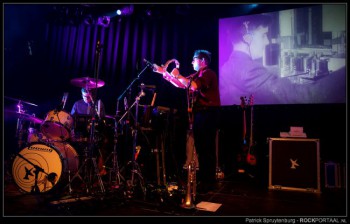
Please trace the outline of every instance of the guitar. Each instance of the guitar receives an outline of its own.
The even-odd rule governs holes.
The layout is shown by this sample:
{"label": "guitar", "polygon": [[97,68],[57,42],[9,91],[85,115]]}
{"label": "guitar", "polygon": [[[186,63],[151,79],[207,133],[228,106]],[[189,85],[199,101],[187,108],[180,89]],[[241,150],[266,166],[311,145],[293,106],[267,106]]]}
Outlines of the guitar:
{"label": "guitar", "polygon": [[249,146],[248,151],[246,157],[246,161],[249,165],[254,166],[255,166],[257,161],[256,162],[255,149],[255,144],[253,141],[253,96],[252,94],[249,98],[250,112],[250,135]]}
{"label": "guitar", "polygon": [[241,153],[237,154],[237,160],[238,162],[242,162],[246,156],[247,151],[248,151],[247,139],[247,135],[246,118],[246,110],[247,106],[246,101],[246,97],[241,96],[240,98],[241,102],[240,106],[241,106],[243,113],[243,119],[242,117],[243,123],[243,134],[242,132],[243,140],[243,144]]}

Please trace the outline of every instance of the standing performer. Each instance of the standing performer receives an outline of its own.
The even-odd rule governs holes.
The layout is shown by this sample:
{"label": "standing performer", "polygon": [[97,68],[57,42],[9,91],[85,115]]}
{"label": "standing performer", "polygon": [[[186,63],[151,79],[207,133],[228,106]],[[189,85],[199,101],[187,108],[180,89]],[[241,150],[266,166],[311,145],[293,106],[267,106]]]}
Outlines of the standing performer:
{"label": "standing performer", "polygon": [[195,50],[192,62],[193,68],[196,72],[186,77],[179,74],[178,66],[171,71],[170,75],[166,70],[166,66],[159,66],[153,63],[153,71],[163,74],[163,78],[179,88],[189,89],[191,97],[191,108],[193,115],[193,128],[194,142],[199,164],[199,174],[197,179],[198,183],[198,193],[204,193],[213,190],[216,182],[216,131],[218,127],[218,111],[220,104],[220,100],[217,74],[212,69],[208,68],[211,61],[211,53],[206,50]]}

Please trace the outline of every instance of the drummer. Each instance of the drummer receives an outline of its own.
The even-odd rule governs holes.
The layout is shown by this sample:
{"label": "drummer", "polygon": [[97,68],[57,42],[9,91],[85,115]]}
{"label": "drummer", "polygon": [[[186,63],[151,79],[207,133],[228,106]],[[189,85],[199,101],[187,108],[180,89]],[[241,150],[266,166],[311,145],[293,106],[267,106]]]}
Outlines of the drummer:
{"label": "drummer", "polygon": [[[96,92],[94,89],[90,89],[82,88],[81,91],[82,95],[82,99],[76,101],[73,105],[71,111],[71,115],[74,116],[85,115],[89,115],[89,117],[94,118],[96,122],[95,124],[100,124],[103,120],[105,116],[105,108],[103,103],[100,99],[96,101]],[[102,139],[102,141],[98,142],[98,167],[101,175],[106,175],[107,173],[104,167],[105,158],[108,156],[108,152],[106,139]],[[89,134],[89,124],[86,123],[85,131]],[[71,135],[75,135],[77,130],[73,130]],[[88,138],[89,136],[83,136]],[[99,138],[102,136],[97,136]],[[73,136],[73,140],[75,137]],[[95,140],[101,140],[97,139]]]}

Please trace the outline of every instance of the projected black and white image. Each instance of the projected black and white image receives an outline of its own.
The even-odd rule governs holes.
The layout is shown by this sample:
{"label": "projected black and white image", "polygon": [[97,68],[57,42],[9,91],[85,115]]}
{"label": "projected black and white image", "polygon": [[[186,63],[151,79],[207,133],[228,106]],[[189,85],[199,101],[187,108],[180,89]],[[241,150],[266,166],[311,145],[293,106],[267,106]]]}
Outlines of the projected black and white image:
{"label": "projected black and white image", "polygon": [[219,19],[219,75],[220,95],[222,106],[240,104],[240,97],[253,95],[255,104],[303,104],[346,103],[346,10],[344,5],[325,4],[323,5],[292,9],[268,13]]}

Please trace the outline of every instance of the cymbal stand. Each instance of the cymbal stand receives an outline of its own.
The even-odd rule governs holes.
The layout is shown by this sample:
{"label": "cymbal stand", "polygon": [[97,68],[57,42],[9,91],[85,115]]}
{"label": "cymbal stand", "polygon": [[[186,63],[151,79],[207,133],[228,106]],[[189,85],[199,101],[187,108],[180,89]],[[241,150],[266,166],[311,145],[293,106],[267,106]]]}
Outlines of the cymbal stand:
{"label": "cymbal stand", "polygon": [[[19,149],[22,148],[24,142],[23,139],[23,121],[24,120],[22,116],[23,115],[20,115],[17,119],[16,136],[18,140],[18,145]],[[22,114],[26,112],[25,111],[23,108],[23,103],[22,105],[21,100],[19,100],[17,106],[17,113]]]}
{"label": "cymbal stand", "polygon": [[[131,92],[131,88],[135,82],[139,79],[142,73],[147,69],[148,65],[142,69],[137,76],[117,99],[116,112],[115,124],[114,133],[114,148],[112,153],[113,155],[113,165],[112,169],[110,173],[110,183],[112,183],[113,182],[112,177],[112,173],[116,174],[115,175],[115,184],[114,188],[119,188],[119,185],[122,185],[121,180],[125,182],[125,178],[121,175],[118,162],[117,150],[118,136],[118,126],[127,114],[129,114],[130,110],[137,104],[137,107],[136,116],[138,116],[138,104],[140,97],[144,96],[145,94],[142,89],[139,96],[138,97],[137,96],[135,101],[130,107],[126,109],[125,113],[121,116],[119,120],[118,121],[119,107],[119,103],[120,101],[127,91]],[[135,137],[134,135],[133,142],[133,158],[135,157],[136,144],[137,132]],[[135,166],[134,158],[133,161],[133,171],[135,171]],[[134,172],[132,172],[132,184],[134,180]],[[140,173],[141,172],[138,172],[139,176],[143,179]],[[137,118],[138,117],[134,118],[136,123],[137,123]],[[132,133],[135,134],[135,132]]]}
{"label": "cymbal stand", "polygon": [[[95,120],[96,120],[95,116],[93,116],[90,131],[89,145],[85,148],[84,162],[73,177],[69,179],[68,188],[69,186],[69,192],[72,193],[71,184],[75,178],[79,177],[81,181],[82,180],[86,187],[86,193],[88,193],[89,194],[92,188],[93,183],[93,179],[96,174],[98,183],[102,194],[104,194],[105,190],[103,182],[98,169],[96,161],[96,157],[94,157],[93,152],[96,146],[95,137]],[[84,168],[83,177],[79,174],[81,173]],[[93,167],[91,167],[91,163],[92,163]],[[93,168],[93,170],[90,169]]]}
{"label": "cymbal stand", "polygon": [[118,127],[119,121],[116,119],[118,118],[119,106],[120,96],[117,101],[116,116],[115,120],[114,137],[114,148],[112,153],[113,155],[113,159],[112,163],[113,165],[112,169],[110,173],[110,185],[112,186],[112,175],[114,172],[115,176],[115,185],[112,187],[114,188],[120,188],[118,187],[122,184],[121,180],[125,182],[125,178],[121,175],[118,162],[117,148],[118,136]]}
{"label": "cymbal stand", "polygon": [[131,187],[134,187],[135,183],[135,174],[137,174],[140,182],[140,186],[145,197],[145,189],[143,176],[142,176],[140,168],[136,160],[136,151],[138,150],[137,147],[137,139],[139,126],[138,119],[139,102],[141,97],[145,95],[142,85],[141,86],[141,90],[139,94],[136,98],[134,104],[136,105],[135,108],[135,127],[133,131],[132,130],[133,136],[132,160],[131,181]]}
{"label": "cymbal stand", "polygon": [[140,98],[146,94],[143,90],[143,83],[141,86],[141,90],[138,96],[136,97],[134,102],[122,116],[118,122],[118,123],[122,121],[124,117],[128,114],[133,107],[135,107],[135,123],[134,128],[132,131],[133,140],[132,153],[132,160],[127,163],[130,164],[130,162],[132,166],[131,173],[131,180],[127,180],[127,187],[129,188],[130,192],[133,192],[133,188],[134,188],[136,184],[135,179],[135,173],[138,177],[140,186],[145,197],[145,193],[144,179],[141,173],[141,171],[139,165],[136,160],[136,151],[140,149],[137,145],[138,127],[139,129],[138,116],[138,111]]}

